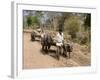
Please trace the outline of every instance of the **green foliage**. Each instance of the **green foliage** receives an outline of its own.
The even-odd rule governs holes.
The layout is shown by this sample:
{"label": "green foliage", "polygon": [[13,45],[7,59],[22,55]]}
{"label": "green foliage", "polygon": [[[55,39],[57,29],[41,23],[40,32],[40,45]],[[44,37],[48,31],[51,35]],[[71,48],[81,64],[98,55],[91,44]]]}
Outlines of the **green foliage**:
{"label": "green foliage", "polygon": [[71,16],[68,20],[66,20],[65,24],[65,28],[71,36],[72,38],[76,38],[76,33],[79,31],[80,27],[80,23],[78,17],[74,16]]}
{"label": "green foliage", "polygon": [[31,16],[28,16],[27,19],[27,23],[28,27],[32,25],[32,20]]}
{"label": "green foliage", "polygon": [[88,36],[84,36],[86,37],[82,37],[84,38],[80,40],[80,44],[86,44],[88,41]]}
{"label": "green foliage", "polygon": [[27,23],[28,27],[30,27],[34,28],[34,26],[39,24],[39,22],[37,16],[28,16],[27,19]]}
{"label": "green foliage", "polygon": [[77,35],[78,43],[82,45],[89,45],[90,44],[91,36],[90,31],[86,30],[88,31],[85,30],[79,33],[82,35]]}
{"label": "green foliage", "polygon": [[86,17],[85,21],[84,22],[85,28],[86,30],[90,28],[91,24],[91,14],[87,14]]}
{"label": "green foliage", "polygon": [[32,16],[32,21],[33,25],[36,24],[38,25],[39,22],[37,16]]}
{"label": "green foliage", "polygon": [[91,14],[87,13],[71,13],[67,12],[69,13],[65,12],[61,13],[53,12],[33,11],[35,12],[30,11],[28,12],[29,14],[25,16],[24,15],[24,20],[23,24],[25,24],[22,26],[26,26],[23,28],[27,28],[28,25],[28,28],[36,29],[38,27],[43,27],[43,25],[41,23],[42,18],[46,18],[44,19],[48,21],[45,21],[44,27],[46,27],[46,29],[54,31],[57,30],[62,30],[64,33],[64,37],[67,41],[68,40],[79,43],[79,44],[83,45],[86,44],[84,45],[89,45],[90,43],[90,38],[91,34],[90,34],[91,32],[90,31],[91,27],[90,29],[91,25]]}

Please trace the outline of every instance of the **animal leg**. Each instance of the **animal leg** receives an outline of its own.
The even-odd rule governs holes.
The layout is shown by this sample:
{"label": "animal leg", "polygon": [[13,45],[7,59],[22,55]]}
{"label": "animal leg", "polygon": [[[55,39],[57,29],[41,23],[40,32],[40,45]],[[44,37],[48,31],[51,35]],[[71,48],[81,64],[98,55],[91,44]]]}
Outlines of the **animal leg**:
{"label": "animal leg", "polygon": [[70,51],[69,53],[69,59],[70,57]]}
{"label": "animal leg", "polygon": [[58,60],[60,59],[59,54],[59,47],[57,47],[56,55]]}

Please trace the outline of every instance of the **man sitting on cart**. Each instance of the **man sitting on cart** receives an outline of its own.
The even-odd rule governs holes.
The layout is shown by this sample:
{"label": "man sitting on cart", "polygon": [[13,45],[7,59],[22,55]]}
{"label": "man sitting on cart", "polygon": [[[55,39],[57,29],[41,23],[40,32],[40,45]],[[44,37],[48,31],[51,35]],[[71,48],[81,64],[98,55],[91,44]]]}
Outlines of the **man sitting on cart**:
{"label": "man sitting on cart", "polygon": [[59,30],[55,38],[56,39],[56,43],[57,49],[56,54],[59,61],[59,54],[63,53],[62,52],[63,41],[64,41],[62,29],[59,29]]}

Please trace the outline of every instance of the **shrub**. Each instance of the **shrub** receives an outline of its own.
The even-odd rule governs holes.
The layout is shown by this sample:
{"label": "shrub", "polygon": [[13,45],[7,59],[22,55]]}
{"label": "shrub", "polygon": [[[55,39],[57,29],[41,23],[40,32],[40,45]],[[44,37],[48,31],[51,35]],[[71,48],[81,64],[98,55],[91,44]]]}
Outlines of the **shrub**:
{"label": "shrub", "polygon": [[35,26],[39,24],[39,21],[37,17],[35,16],[28,16],[27,18],[27,22],[28,28],[31,27],[31,28],[35,28]]}
{"label": "shrub", "polygon": [[73,16],[70,17],[70,18],[66,20],[65,25],[66,26],[64,26],[67,31],[69,34],[69,36],[70,34],[72,39],[75,38],[76,38],[76,33],[79,31],[80,27],[80,22],[78,18],[79,17]]}

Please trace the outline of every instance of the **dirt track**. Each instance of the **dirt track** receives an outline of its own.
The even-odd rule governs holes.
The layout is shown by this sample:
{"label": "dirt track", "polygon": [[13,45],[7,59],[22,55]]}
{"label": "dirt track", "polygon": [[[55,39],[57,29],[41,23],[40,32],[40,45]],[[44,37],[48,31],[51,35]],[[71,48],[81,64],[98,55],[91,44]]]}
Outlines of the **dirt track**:
{"label": "dirt track", "polygon": [[91,62],[90,53],[84,54],[86,53],[84,53],[80,50],[80,46],[78,44],[74,44],[73,49],[73,51],[71,55],[71,58],[69,59],[62,56],[60,56],[60,60],[57,60],[55,57],[55,52],[53,51],[55,48],[56,47],[51,47],[51,49],[52,51],[47,54],[43,54],[43,52],[41,52],[41,45],[39,41],[38,40],[33,42],[31,41],[30,40],[30,33],[24,33],[24,40],[23,38],[24,42],[24,46],[23,61],[23,69],[27,69],[42,68],[49,68],[62,67],[66,67],[81,66],[89,66]]}

